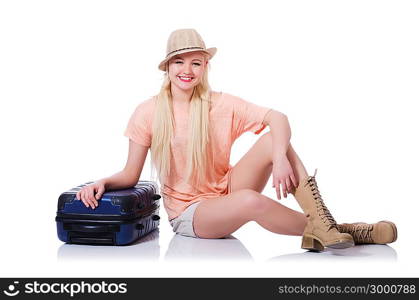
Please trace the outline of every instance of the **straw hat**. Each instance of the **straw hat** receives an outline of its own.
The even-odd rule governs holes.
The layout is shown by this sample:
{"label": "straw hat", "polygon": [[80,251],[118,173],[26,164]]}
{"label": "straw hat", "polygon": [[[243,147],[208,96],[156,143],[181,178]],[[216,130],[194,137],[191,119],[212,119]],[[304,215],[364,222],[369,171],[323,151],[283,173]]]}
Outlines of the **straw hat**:
{"label": "straw hat", "polygon": [[188,52],[203,51],[208,54],[210,60],[215,54],[218,49],[214,47],[210,48],[206,48],[205,44],[203,40],[199,34],[195,29],[180,29],[172,32],[169,37],[167,44],[166,57],[159,65],[158,68],[163,71],[166,71],[166,64],[173,56],[184,53]]}

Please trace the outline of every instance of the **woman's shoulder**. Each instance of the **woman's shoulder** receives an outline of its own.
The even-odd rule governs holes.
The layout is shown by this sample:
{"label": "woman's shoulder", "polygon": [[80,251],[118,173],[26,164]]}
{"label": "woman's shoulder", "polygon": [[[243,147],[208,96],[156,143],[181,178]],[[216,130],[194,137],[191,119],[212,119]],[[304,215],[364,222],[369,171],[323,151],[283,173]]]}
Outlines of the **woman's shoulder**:
{"label": "woman's shoulder", "polygon": [[133,114],[137,117],[135,118],[151,120],[151,115],[152,117],[155,107],[155,96],[152,96],[140,102],[135,106],[134,112]]}
{"label": "woman's shoulder", "polygon": [[153,95],[155,96],[152,96],[144,100],[142,103],[144,103],[144,105],[148,105],[150,106],[155,105],[157,99],[157,95]]}
{"label": "woman's shoulder", "polygon": [[223,91],[217,92],[213,91],[214,95],[219,99],[223,98],[224,100],[224,98],[235,99],[241,99],[241,97],[228,92],[221,92]]}
{"label": "woman's shoulder", "polygon": [[235,104],[241,101],[243,99],[240,97],[227,92],[214,92],[215,97],[214,98],[216,99],[216,103],[218,103],[222,106],[226,108],[227,107],[233,106]]}
{"label": "woman's shoulder", "polygon": [[240,97],[238,97],[230,93],[221,91],[212,91],[212,98],[216,100],[214,101],[218,101],[223,100],[220,102],[223,102],[230,99],[240,99]]}
{"label": "woman's shoulder", "polygon": [[154,108],[156,101],[156,96],[152,96],[150,97],[145,99],[138,103],[136,109],[149,110],[155,109]]}

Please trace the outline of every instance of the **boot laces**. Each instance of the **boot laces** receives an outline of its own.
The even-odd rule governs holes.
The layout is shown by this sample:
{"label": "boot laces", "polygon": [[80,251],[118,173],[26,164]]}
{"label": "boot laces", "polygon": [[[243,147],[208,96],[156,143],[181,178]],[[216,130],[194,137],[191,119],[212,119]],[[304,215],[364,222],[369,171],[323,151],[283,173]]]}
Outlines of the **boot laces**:
{"label": "boot laces", "polygon": [[373,225],[371,224],[350,224],[350,226],[344,226],[348,228],[347,229],[348,233],[352,235],[355,241],[359,243],[373,243],[373,239],[371,233],[372,235]]}
{"label": "boot laces", "polygon": [[325,224],[329,227],[328,230],[335,228],[337,229],[337,224],[330,212],[325,205],[318,189],[317,183],[315,177],[317,172],[316,168],[314,175],[308,177],[307,182],[304,186],[310,185],[312,193],[314,197],[316,204],[317,210],[321,219],[322,219]]}

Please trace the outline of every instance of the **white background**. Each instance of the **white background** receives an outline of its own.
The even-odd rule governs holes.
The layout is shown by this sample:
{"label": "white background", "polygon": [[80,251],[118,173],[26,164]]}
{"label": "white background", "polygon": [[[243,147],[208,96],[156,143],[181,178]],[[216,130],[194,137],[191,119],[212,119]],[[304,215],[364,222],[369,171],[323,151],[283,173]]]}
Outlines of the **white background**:
{"label": "white background", "polygon": [[[1,203],[0,276],[202,276],[288,276],[418,276],[417,241],[418,195],[418,131],[419,69],[419,5],[416,1],[92,1],[1,1],[0,6],[0,53]],[[56,236],[55,217],[58,195],[81,183],[106,177],[122,170],[126,160],[128,141],[123,132],[130,116],[137,104],[158,92],[164,75],[156,67],[165,55],[167,38],[172,31],[181,28],[196,28],[209,47],[218,47],[218,52],[211,61],[210,82],[213,90],[228,92],[260,105],[273,108],[288,115],[292,130],[292,143],[311,174],[318,168],[317,181],[326,204],[338,222],[393,220],[398,225],[398,241],[387,246],[365,246],[319,254],[307,253],[300,248],[300,238],[276,235],[251,222],[234,233],[235,239],[221,241],[199,240],[174,236],[162,207],[160,230],[141,243],[128,247],[102,247],[63,245]],[[233,146],[231,164],[235,164],[259,137],[247,132]],[[150,179],[150,167],[148,158],[140,179]],[[270,179],[263,193],[275,199]],[[295,200],[291,196],[281,202],[298,210]]]}

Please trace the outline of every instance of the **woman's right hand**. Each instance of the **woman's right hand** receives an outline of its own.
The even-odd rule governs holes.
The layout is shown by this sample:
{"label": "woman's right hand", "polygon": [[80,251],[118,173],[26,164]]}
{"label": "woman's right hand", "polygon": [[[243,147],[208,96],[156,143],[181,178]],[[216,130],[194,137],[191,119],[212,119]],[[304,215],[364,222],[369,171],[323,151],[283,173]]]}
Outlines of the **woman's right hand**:
{"label": "woman's right hand", "polygon": [[95,182],[84,187],[79,191],[77,192],[76,197],[77,199],[82,201],[85,205],[87,207],[91,206],[92,210],[98,206],[98,201],[102,196],[105,191],[105,186],[103,182],[99,180],[99,181]]}

